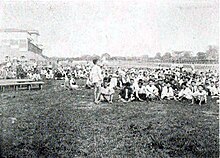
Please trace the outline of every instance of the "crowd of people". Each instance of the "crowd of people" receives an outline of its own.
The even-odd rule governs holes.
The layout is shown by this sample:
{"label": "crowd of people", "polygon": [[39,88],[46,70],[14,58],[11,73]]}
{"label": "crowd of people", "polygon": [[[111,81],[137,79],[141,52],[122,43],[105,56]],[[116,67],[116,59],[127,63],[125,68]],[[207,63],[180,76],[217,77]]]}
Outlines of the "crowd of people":
{"label": "crowd of people", "polygon": [[94,102],[98,104],[100,102],[104,101],[109,103],[113,103],[113,97],[117,91],[119,91],[118,95],[120,100],[123,102],[141,101],[166,100],[187,101],[192,104],[198,103],[199,105],[206,104],[208,96],[212,96],[209,98],[218,100],[220,91],[219,86],[219,75],[217,70],[213,71],[212,70],[204,71],[195,71],[193,67],[191,69],[187,70],[180,66],[173,67],[169,68],[157,68],[153,69],[145,68],[125,68],[123,69],[119,67],[115,70],[110,68],[102,68],[102,65],[98,59],[92,61],[94,65],[92,68],[88,78],[86,87],[90,87],[94,86]]}
{"label": "crowd of people", "polygon": [[192,67],[191,69],[186,69],[182,66],[175,66],[168,68],[124,68],[120,67],[114,68],[103,65],[102,59],[94,59],[92,64],[85,64],[70,66],[64,66],[61,64],[55,64],[55,66],[51,63],[44,65],[40,65],[36,63],[16,62],[8,63],[1,67],[0,72],[0,78],[5,79],[15,78],[19,79],[26,78],[34,80],[40,80],[61,79],[65,80],[63,86],[67,89],[73,90],[80,88],[77,84],[78,79],[86,79],[85,88],[94,88],[94,102],[97,104],[104,101],[104,102],[113,103],[113,96],[119,97],[120,101],[125,102],[141,101],[166,100],[187,101],[192,104],[197,103],[200,105],[207,103],[207,98],[215,99],[218,100],[220,91],[219,86],[219,73],[217,70],[197,71]]}
{"label": "crowd of people", "polygon": [[61,79],[65,79],[68,75],[68,77],[81,78],[86,78],[86,72],[89,72],[86,69],[87,66],[78,64],[73,66],[64,66],[58,62],[52,63],[53,62],[42,63],[27,61],[14,60],[12,61],[8,61],[4,63],[0,64],[0,79],[31,79],[37,81],[42,80]]}
{"label": "crowd of people", "polygon": [[53,78],[53,74],[52,65],[49,65],[49,64],[46,66],[40,65],[36,62],[31,62],[16,60],[12,60],[14,61],[9,61],[5,63],[2,63],[0,67],[0,79],[30,79],[38,81],[39,80],[47,79],[51,79]]}

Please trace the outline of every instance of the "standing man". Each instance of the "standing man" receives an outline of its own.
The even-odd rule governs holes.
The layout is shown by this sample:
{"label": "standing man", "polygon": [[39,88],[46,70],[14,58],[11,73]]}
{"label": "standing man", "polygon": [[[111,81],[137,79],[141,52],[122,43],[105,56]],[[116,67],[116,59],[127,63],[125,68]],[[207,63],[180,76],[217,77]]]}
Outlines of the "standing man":
{"label": "standing man", "polygon": [[92,82],[94,86],[94,101],[97,105],[100,95],[100,91],[103,78],[102,73],[102,72],[101,68],[99,64],[100,64],[100,60],[98,59],[94,59],[93,62],[94,65],[91,70],[90,75],[90,79]]}

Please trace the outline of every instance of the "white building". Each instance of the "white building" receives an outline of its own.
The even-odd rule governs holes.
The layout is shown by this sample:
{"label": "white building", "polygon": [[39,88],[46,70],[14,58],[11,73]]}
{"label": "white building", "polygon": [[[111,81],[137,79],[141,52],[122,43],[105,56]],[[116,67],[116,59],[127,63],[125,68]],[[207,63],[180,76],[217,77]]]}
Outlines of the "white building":
{"label": "white building", "polygon": [[30,30],[10,29],[0,29],[0,53],[1,55],[0,62],[4,61],[5,58],[11,58],[9,59],[15,58],[20,59],[21,57],[25,58],[24,57],[28,60],[34,59],[37,60],[45,60],[42,54],[43,48],[42,50],[42,45],[38,43],[39,32],[36,30]]}

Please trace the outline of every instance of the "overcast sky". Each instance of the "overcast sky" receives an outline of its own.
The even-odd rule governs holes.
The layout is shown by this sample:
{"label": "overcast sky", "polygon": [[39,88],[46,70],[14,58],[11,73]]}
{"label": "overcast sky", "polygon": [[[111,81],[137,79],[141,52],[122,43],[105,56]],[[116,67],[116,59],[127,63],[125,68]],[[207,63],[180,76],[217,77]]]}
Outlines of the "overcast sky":
{"label": "overcast sky", "polygon": [[153,57],[158,52],[165,53],[174,50],[189,50],[194,52],[205,51],[209,44],[218,45],[219,26],[219,7],[218,0],[127,0],[84,0],[62,1],[10,1],[0,0],[0,28],[36,29],[40,32],[40,40],[44,47],[44,54],[49,56],[70,57],[80,56],[84,54],[96,54],[100,55],[104,53],[108,53],[113,56],[127,56],[142,55],[146,54]]}

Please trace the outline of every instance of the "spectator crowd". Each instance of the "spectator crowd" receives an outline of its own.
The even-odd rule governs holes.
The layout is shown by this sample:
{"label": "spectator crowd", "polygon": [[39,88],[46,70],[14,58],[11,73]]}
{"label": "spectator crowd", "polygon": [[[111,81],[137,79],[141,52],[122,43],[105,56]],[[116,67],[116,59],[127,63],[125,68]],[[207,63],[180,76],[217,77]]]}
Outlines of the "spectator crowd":
{"label": "spectator crowd", "polygon": [[88,63],[84,64],[78,64],[73,66],[63,65],[58,63],[54,65],[50,62],[45,65],[34,62],[32,63],[16,61],[17,62],[8,62],[0,66],[0,79],[12,79],[14,78],[21,79],[25,78],[35,80],[43,80],[60,79],[64,80],[64,88],[73,90],[79,88],[76,82],[80,79],[86,80],[84,89],[94,88],[94,102],[97,103],[104,101],[110,103],[114,102],[113,96],[118,96],[122,102],[144,101],[167,100],[185,101],[192,104],[197,103],[200,105],[207,103],[207,98],[215,99],[218,101],[220,91],[219,86],[219,72],[216,70],[204,70],[202,71],[196,70],[192,67],[191,69],[186,69],[182,66],[175,66],[168,68],[136,68],[110,67],[105,65],[98,59],[93,60],[93,65]]}

